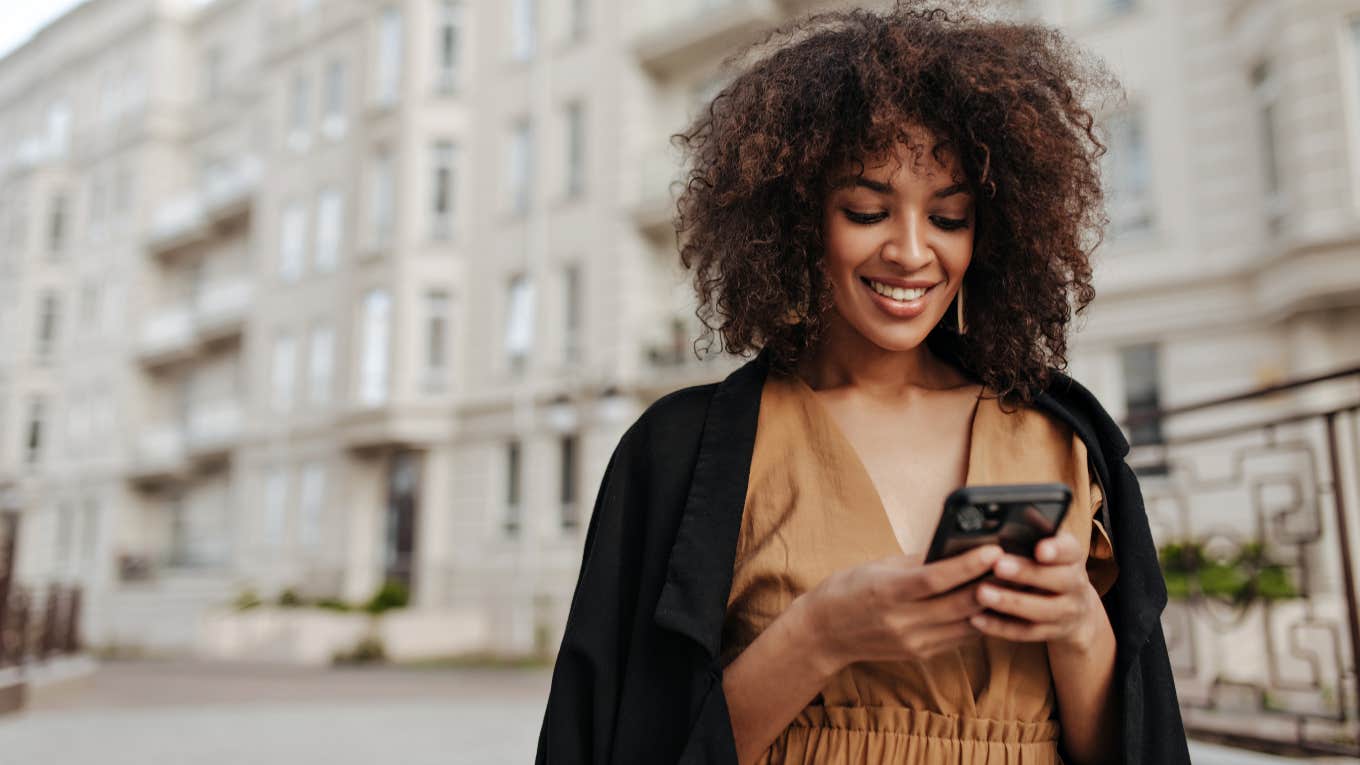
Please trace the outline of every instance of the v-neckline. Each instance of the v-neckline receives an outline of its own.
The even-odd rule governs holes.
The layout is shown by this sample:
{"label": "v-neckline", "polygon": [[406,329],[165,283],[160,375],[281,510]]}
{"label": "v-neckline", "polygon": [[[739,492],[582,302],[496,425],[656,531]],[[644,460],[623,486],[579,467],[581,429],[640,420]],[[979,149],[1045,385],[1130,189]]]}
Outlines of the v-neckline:
{"label": "v-neckline", "polygon": [[[851,458],[862,479],[869,488],[878,509],[878,517],[886,527],[894,549],[901,555],[908,556],[902,546],[878,488],[854,444],[844,432],[826,406],[818,397],[815,391],[797,373],[789,374],[801,392],[811,399],[819,417],[825,420],[828,430],[838,438]],[[976,465],[976,438],[977,422],[986,388],[980,386],[969,417],[967,444],[965,450],[966,460],[963,486],[971,485]]]}

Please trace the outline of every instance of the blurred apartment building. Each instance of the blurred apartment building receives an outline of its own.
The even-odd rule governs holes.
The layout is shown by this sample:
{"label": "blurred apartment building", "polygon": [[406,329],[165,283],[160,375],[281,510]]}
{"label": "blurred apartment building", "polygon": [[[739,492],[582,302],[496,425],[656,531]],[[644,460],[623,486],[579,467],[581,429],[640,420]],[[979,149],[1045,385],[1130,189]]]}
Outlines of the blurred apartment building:
{"label": "blurred apartment building", "polygon": [[[183,0],[89,0],[0,62],[0,506],[22,512],[21,580],[84,583],[89,641],[185,651],[196,642],[199,617],[249,586],[268,600],[285,588],[358,602],[390,578],[410,585],[415,608],[478,613],[486,648],[514,652],[554,646],[564,623],[597,484],[618,437],[650,401],[681,386],[718,379],[740,360],[694,361],[691,293],[674,254],[669,185],[677,166],[666,139],[725,82],[720,59],[773,24],[824,4],[793,0]],[[1360,360],[1360,0],[1256,1],[1036,0],[1005,6],[1059,25],[1112,63],[1131,96],[1101,114],[1109,133],[1110,238],[1102,245],[1097,300],[1078,339],[1073,369],[1118,416]],[[1155,444],[1155,426],[1133,435]]]}

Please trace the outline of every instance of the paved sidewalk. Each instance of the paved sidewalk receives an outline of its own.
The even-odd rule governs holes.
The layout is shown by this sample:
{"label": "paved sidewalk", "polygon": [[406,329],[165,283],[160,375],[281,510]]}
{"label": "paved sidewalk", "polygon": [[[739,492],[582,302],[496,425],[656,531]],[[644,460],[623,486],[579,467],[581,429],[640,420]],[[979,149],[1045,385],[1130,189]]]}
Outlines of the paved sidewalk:
{"label": "paved sidewalk", "polygon": [[381,668],[325,671],[287,667],[135,663],[106,665],[83,684],[48,693],[19,715],[0,718],[0,762],[30,765],[188,765],[319,765],[532,763],[549,677],[547,670],[416,670]]}
{"label": "paved sidewalk", "polygon": [[[107,664],[81,682],[41,694],[23,714],[0,717],[0,763],[31,765],[285,765],[491,765],[532,763],[550,676],[550,670],[471,669],[449,670],[381,668],[330,670],[274,666],[137,662]],[[1195,742],[1191,754],[1196,765],[1280,765],[1297,761]],[[1314,760],[1310,764],[1350,762],[1339,759]]]}

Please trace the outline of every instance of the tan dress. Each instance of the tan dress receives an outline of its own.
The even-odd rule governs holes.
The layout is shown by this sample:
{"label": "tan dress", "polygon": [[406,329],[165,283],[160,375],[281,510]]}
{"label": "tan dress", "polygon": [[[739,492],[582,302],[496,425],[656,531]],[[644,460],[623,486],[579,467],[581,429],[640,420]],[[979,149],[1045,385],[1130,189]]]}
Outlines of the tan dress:
{"label": "tan dress", "polygon": [[[834,765],[866,763],[944,763],[1038,765],[1058,763],[1055,699],[1045,645],[979,637],[926,661],[856,662],[838,673],[775,741],[759,762]],[[722,663],[726,665],[799,596],[836,571],[902,552],[868,471],[817,395],[799,377],[769,372],[762,395],[754,451],[723,634]],[[974,411],[968,450],[967,485],[1060,481],[1073,488],[1073,503],[1062,527],[1092,542],[1086,570],[1102,595],[1117,575],[1108,538],[1094,517],[1102,496],[1089,471],[1084,443],[1067,427],[1032,407],[1006,413],[993,395],[980,398]]]}

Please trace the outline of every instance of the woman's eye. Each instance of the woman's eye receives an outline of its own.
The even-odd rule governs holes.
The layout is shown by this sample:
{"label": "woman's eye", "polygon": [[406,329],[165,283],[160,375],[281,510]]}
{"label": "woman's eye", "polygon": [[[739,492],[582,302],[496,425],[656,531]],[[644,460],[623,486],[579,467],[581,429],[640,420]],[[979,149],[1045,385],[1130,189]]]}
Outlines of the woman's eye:
{"label": "woman's eye", "polygon": [[855,223],[864,224],[871,224],[880,221],[886,217],[887,213],[872,213],[874,214],[858,213],[846,208],[845,212],[848,218]]}
{"label": "woman's eye", "polygon": [[968,221],[966,218],[960,219],[943,218],[938,216],[932,219],[943,229],[952,231],[962,229],[967,227]]}

